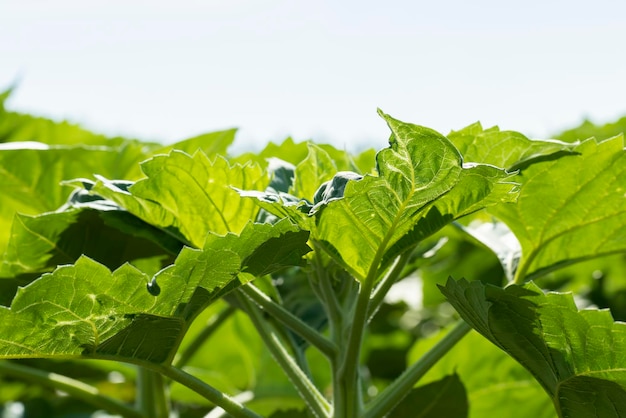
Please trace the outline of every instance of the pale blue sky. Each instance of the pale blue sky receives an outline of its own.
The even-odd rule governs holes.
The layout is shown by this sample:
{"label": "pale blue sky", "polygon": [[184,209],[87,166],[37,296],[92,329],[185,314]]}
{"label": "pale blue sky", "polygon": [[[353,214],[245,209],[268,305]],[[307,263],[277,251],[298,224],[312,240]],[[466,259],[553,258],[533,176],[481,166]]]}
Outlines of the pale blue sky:
{"label": "pale blue sky", "polygon": [[367,145],[385,147],[389,131],[376,114],[377,107],[400,119],[428,126],[446,133],[476,121],[541,137],[579,123],[585,116],[602,123],[626,114],[626,3],[613,0],[579,1],[530,0],[523,2],[489,1],[286,1],[282,0],[176,1],[150,1],[0,0],[0,87],[6,87],[19,78],[19,86],[11,100],[10,108],[74,121],[101,132],[169,142],[209,131],[239,126],[237,149],[259,148],[270,140],[279,141],[289,135],[299,140],[312,139],[352,149]]}

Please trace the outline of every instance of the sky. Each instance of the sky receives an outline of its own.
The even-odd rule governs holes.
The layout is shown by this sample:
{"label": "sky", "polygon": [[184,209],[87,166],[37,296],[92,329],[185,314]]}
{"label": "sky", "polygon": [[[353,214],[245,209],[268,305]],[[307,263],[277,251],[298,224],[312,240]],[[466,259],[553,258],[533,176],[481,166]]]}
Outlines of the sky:
{"label": "sky", "polygon": [[239,127],[235,150],[259,149],[269,141],[280,142],[289,135],[297,140],[311,139],[355,151],[367,147],[386,147],[389,130],[377,114],[377,107],[401,120],[427,126],[445,134],[475,122],[520,131],[533,138],[546,138],[587,118],[602,124],[626,115],[626,22],[626,3],[613,0],[579,1],[528,0],[523,2],[481,0],[467,1],[397,1],[203,0],[153,1],[0,0],[0,89],[17,86],[8,103],[8,108],[78,123],[98,132],[169,143],[210,131]]}

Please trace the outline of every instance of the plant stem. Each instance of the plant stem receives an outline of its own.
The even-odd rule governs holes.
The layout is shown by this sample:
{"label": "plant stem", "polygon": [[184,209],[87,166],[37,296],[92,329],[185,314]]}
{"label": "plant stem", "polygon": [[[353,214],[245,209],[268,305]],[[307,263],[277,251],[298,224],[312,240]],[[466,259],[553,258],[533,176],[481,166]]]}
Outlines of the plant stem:
{"label": "plant stem", "polygon": [[[330,337],[336,347],[344,347],[342,335],[344,328],[344,312],[332,284],[332,280],[318,255],[312,261],[314,267],[310,273],[310,277],[311,285],[317,287],[317,294],[328,318],[329,329]],[[339,370],[341,363],[341,357],[342,351],[338,350],[334,356],[330,357],[332,376],[333,410],[333,415],[336,417],[345,411],[345,403],[346,397]],[[319,249],[316,247],[317,254],[321,254]]]}
{"label": "plant stem", "polygon": [[386,415],[407,395],[423,375],[472,329],[464,320],[459,320],[454,328],[428,352],[415,363],[405,370],[400,377],[399,377],[380,393],[367,407],[364,418],[378,418]]}
{"label": "plant stem", "polygon": [[137,407],[145,418],[167,418],[169,415],[169,408],[165,392],[166,388],[163,380],[163,376],[159,373],[142,367],[138,367],[137,376],[137,394],[136,401]]}
{"label": "plant stem", "polygon": [[215,315],[211,318],[205,327],[193,340],[185,349],[175,363],[175,367],[182,368],[193,356],[201,347],[204,343],[223,323],[227,319],[236,311],[235,307],[228,305],[226,308]]}
{"label": "plant stem", "polygon": [[27,366],[11,361],[2,361],[0,364],[0,374],[8,375],[40,385],[52,388],[66,393],[74,398],[79,399],[96,407],[101,408],[113,414],[117,414],[129,418],[140,418],[144,417],[141,412],[115,399],[100,394],[98,389],[82,382],[65,376]]}
{"label": "plant stem", "polygon": [[317,348],[325,355],[329,357],[333,356],[337,351],[337,346],[327,339],[314,329],[287,310],[280,305],[276,303],[252,284],[248,283],[240,288],[242,293],[251,299],[274,318],[299,335],[312,345]]}
{"label": "plant stem", "polygon": [[382,303],[390,288],[396,283],[404,268],[410,259],[413,250],[404,252],[404,253],[396,258],[393,265],[375,289],[371,298],[369,312],[369,316],[368,323],[376,313]]}
{"label": "plant stem", "polygon": [[182,370],[170,365],[159,365],[153,364],[154,370],[194,391],[221,408],[235,418],[262,418],[262,417],[244,406],[231,397],[227,396],[222,392],[203,382],[194,376],[187,373]]}
{"label": "plant stem", "polygon": [[315,415],[321,418],[329,417],[331,406],[303,371],[299,368],[297,364],[285,348],[276,332],[270,324],[264,320],[263,316],[257,307],[250,302],[242,293],[237,293],[236,295],[240,304],[249,316],[264,342],[272,354],[274,358],[284,371]]}
{"label": "plant stem", "polygon": [[[336,296],[332,285],[331,278],[322,263],[319,256],[316,255],[312,261],[314,265],[313,271],[309,274],[313,275],[314,279],[312,284],[318,284],[322,303],[324,307],[329,320],[329,325],[337,324],[341,322],[343,316],[341,306]],[[316,254],[321,254],[320,249],[319,251],[315,245],[316,250]]]}
{"label": "plant stem", "polygon": [[368,316],[370,297],[373,286],[373,280],[366,280],[361,285],[353,315],[350,319],[350,324],[344,324],[350,327],[347,334],[347,340],[346,349],[342,359],[342,363],[338,372],[346,399],[345,411],[335,417],[360,417],[362,410],[362,402],[359,372],[361,345]]}

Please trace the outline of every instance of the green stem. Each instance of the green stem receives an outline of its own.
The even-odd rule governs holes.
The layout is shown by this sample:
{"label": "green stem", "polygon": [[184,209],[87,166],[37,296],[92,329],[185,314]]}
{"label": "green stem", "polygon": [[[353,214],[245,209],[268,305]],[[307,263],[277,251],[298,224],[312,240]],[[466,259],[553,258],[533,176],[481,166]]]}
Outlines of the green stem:
{"label": "green stem", "polygon": [[429,351],[415,363],[403,372],[402,375],[381,392],[367,407],[364,418],[376,418],[383,417],[387,414],[410,392],[413,387],[426,372],[436,363],[470,331],[471,327],[463,320],[459,320],[455,327]]}
{"label": "green stem", "polygon": [[261,416],[250,410],[232,398],[195,377],[187,373],[182,370],[170,365],[157,365],[152,365],[154,370],[194,391],[221,408],[235,418],[262,418]]}
{"label": "green stem", "polygon": [[[312,261],[314,267],[311,272],[311,284],[317,288],[317,293],[328,318],[329,330],[331,341],[338,347],[344,347],[342,335],[344,328],[344,313],[338,298],[332,284],[332,279],[321,261],[319,256],[315,256]],[[341,363],[341,357],[342,352],[338,350],[334,356],[330,357],[332,376],[332,385],[334,417],[341,416],[345,410],[345,403],[346,397],[339,370]],[[316,247],[317,254],[320,254],[319,249]]]}
{"label": "green stem", "polygon": [[379,284],[375,289],[371,298],[369,312],[369,320],[371,320],[383,302],[385,297],[391,288],[398,280],[410,258],[413,251],[407,251],[395,259],[393,266],[381,280]]}
{"label": "green stem", "polygon": [[98,389],[77,380],[61,375],[22,365],[16,362],[10,361],[2,361],[0,364],[0,374],[7,375],[34,383],[42,386],[49,387],[64,392],[73,397],[114,414],[120,415],[129,418],[142,418],[143,414],[139,411],[119,401],[100,394]]}
{"label": "green stem", "polygon": [[284,371],[315,415],[322,418],[329,417],[331,406],[303,371],[298,366],[296,362],[287,351],[282,343],[278,334],[268,322],[264,320],[263,316],[259,309],[240,293],[236,293],[238,301],[251,320],[265,344],[272,354],[274,358]]}
{"label": "green stem", "polygon": [[159,373],[139,366],[137,373],[137,394],[136,401],[137,407],[145,418],[167,418],[169,415],[169,408],[165,391],[166,387],[163,380],[163,376]]}
{"label": "green stem", "polygon": [[523,258],[520,260],[521,264],[516,271],[513,282],[513,284],[522,285],[525,281],[527,271],[531,263],[535,256],[535,253],[531,253],[526,260]]}
{"label": "green stem", "polygon": [[317,348],[325,355],[329,357],[333,356],[337,351],[337,347],[331,342],[314,329],[287,310],[280,305],[276,303],[252,284],[248,284],[240,288],[242,293],[251,299],[274,318],[286,326],[299,335],[312,345]]}
{"label": "green stem", "polygon": [[224,309],[210,319],[204,328],[192,341],[185,349],[175,363],[175,367],[182,368],[202,346],[205,342],[223,323],[226,320],[236,311],[235,307],[229,305]]}
{"label": "green stem", "polygon": [[342,392],[345,397],[345,411],[336,411],[335,417],[360,417],[362,410],[362,400],[359,375],[359,367],[360,361],[361,345],[368,317],[369,305],[374,280],[368,277],[361,285],[353,315],[350,319],[347,330],[347,338],[346,349],[339,365],[338,376],[343,387]]}
{"label": "green stem", "polygon": [[[319,256],[316,255],[313,260],[314,268],[312,273],[315,278],[314,282],[318,284],[319,289],[322,301],[328,317],[330,325],[337,324],[341,322],[343,316],[341,306],[333,288],[331,278],[322,263]],[[320,251],[316,248],[316,254],[321,254]]]}

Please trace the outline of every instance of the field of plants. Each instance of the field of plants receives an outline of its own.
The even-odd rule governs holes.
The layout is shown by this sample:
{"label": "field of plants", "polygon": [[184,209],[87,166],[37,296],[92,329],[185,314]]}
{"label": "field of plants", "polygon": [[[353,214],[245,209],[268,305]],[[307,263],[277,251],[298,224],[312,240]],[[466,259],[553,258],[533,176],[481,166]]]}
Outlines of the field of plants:
{"label": "field of plants", "polygon": [[474,124],[445,135],[379,111],[380,123],[389,126],[389,135],[371,149],[354,154],[312,141],[269,143],[261,152],[233,155],[229,152],[236,130],[209,133],[169,145],[95,134],[75,125],[11,111],[4,106],[10,92],[0,94],[0,404],[2,417],[295,417],[403,417],[626,418],[626,324],[626,266],[626,156],[623,135],[626,119],[602,127],[586,122],[549,140],[533,140],[517,132]]}

